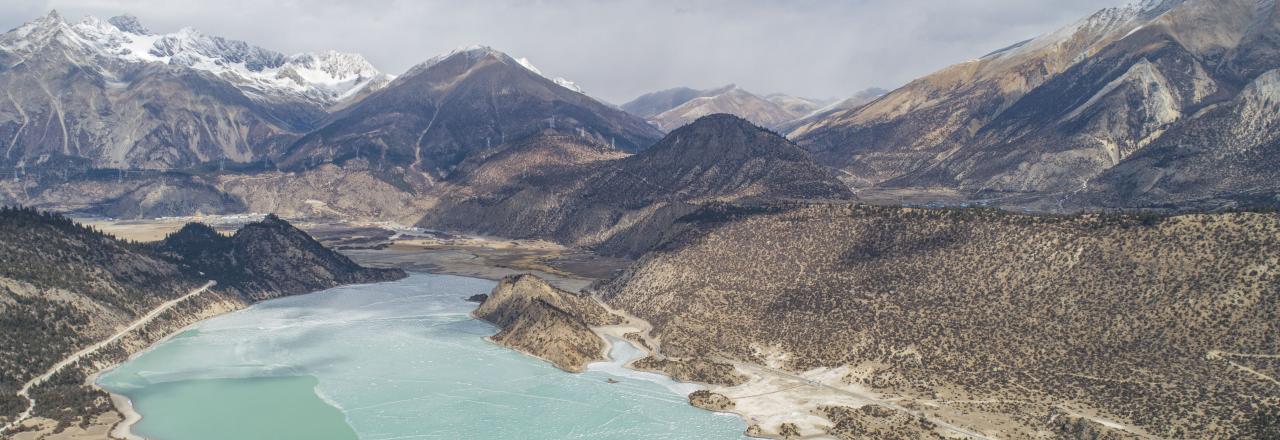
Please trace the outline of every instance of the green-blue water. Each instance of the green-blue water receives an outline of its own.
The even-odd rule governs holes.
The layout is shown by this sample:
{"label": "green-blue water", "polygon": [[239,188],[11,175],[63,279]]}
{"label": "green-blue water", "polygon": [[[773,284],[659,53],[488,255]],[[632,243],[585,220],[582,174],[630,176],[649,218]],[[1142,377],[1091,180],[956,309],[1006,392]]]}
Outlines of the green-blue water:
{"label": "green-blue water", "polygon": [[[495,333],[495,328],[466,316],[473,306],[460,298],[490,291],[494,282],[460,277],[419,274],[398,282],[340,288],[309,295],[275,300],[205,321],[98,378],[100,386],[129,397],[143,417],[133,432],[156,440],[297,440],[488,439],[741,439],[745,425],[735,417],[714,414],[689,407],[684,396],[693,389],[658,376],[624,370],[617,362],[596,364],[580,375],[567,374],[543,362],[485,342],[482,337]],[[612,354],[618,359],[634,357],[635,348],[618,342]]]}

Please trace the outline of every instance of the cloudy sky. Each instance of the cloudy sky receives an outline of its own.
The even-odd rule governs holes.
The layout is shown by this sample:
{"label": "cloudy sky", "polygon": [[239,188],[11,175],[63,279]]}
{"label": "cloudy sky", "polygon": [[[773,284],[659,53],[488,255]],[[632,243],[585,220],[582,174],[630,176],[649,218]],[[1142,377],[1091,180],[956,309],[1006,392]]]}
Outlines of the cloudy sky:
{"label": "cloudy sky", "polygon": [[842,97],[871,86],[892,88],[944,66],[969,59],[1068,24],[1099,9],[1127,2],[1121,0],[374,0],[3,0],[0,4],[0,28],[9,29],[55,8],[69,19],[91,14],[105,18],[129,12],[154,31],[167,33],[188,25],[209,34],[239,39],[286,53],[330,49],[362,53],[382,70],[396,74],[432,56],[460,46],[484,44],[530,60],[546,73],[575,80],[594,96],[619,104],[645,92],[682,85],[703,88],[735,83],[756,93],[784,93],[812,97]]}

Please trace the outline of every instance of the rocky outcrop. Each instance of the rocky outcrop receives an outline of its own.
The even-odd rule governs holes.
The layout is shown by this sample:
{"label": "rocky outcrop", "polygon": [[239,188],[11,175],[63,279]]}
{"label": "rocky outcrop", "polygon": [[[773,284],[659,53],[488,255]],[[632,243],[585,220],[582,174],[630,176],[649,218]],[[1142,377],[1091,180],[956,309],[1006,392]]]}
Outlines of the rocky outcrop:
{"label": "rocky outcrop", "polygon": [[714,412],[723,412],[731,410],[736,406],[733,400],[723,395],[706,390],[698,390],[688,395],[689,403],[693,406]]}
{"label": "rocky outcrop", "polygon": [[684,382],[691,382],[723,386],[734,386],[746,382],[746,377],[737,371],[733,365],[714,362],[698,358],[683,360],[650,356],[632,362],[630,366],[634,368],[661,372],[677,380]]}
{"label": "rocky outcrop", "polygon": [[490,339],[496,343],[541,358],[566,371],[583,372],[587,364],[605,359],[605,342],[589,327],[617,324],[621,318],[611,314],[592,298],[557,289],[538,277],[531,275],[520,275],[504,278],[472,314],[501,328],[500,332]]}

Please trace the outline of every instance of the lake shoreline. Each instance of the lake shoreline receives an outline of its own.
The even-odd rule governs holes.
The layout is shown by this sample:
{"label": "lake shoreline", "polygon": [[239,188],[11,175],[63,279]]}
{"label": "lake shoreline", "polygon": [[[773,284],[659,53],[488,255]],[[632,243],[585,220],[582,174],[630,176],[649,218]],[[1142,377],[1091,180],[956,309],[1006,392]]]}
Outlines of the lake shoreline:
{"label": "lake shoreline", "polygon": [[[663,374],[659,380],[626,374],[622,376],[611,371],[602,371],[601,367],[607,366],[612,367],[626,368],[627,370],[645,374],[657,374],[624,366],[633,361],[650,353],[642,347],[625,339],[622,335],[628,332],[621,328],[613,331],[605,332],[618,334],[617,339],[629,343],[621,345],[607,337],[602,338],[606,345],[606,352],[608,361],[595,363],[588,373],[597,377],[599,382],[604,382],[610,377],[631,385],[619,385],[623,387],[615,390],[611,388],[597,388],[597,395],[597,399],[614,400],[621,403],[629,400],[624,396],[632,395],[637,386],[648,389],[650,393],[659,392],[652,388],[654,384],[666,388],[660,393],[669,396],[661,399],[671,403],[668,404],[693,409],[689,411],[683,409],[677,410],[673,413],[686,414],[704,411],[687,405],[687,393],[675,391],[666,384],[671,383],[687,384],[675,381]],[[119,420],[114,425],[110,435],[113,438],[133,440],[142,437],[133,431],[137,428],[137,422],[147,416],[134,407],[135,402],[129,395],[128,389],[122,393],[112,393],[112,402],[116,407],[117,412],[125,416],[125,420]],[[170,334],[161,340],[130,356],[130,361],[155,349],[164,342],[170,341],[176,336],[196,325],[204,323],[209,319],[207,318]],[[463,297],[451,297],[444,301],[456,303],[453,307],[463,304],[468,304]],[[739,419],[735,418],[733,424],[740,427],[728,431],[739,435],[743,432]],[[287,297],[282,299],[293,299],[310,296],[316,293]],[[105,374],[120,365],[116,365],[102,370],[99,374]],[[614,349],[627,345],[625,355]],[[441,276],[438,274],[433,274],[419,272],[411,275],[416,276],[424,275]],[[709,422],[713,425],[722,426],[729,421]],[[659,417],[664,420],[680,420],[680,418],[668,418],[669,416]],[[483,339],[483,335],[474,335],[475,339]],[[502,351],[513,352],[506,347],[502,347]],[[350,426],[358,426],[357,422],[350,422]],[[610,384],[619,383],[612,380],[607,380]],[[575,380],[570,380],[571,383],[582,383]],[[542,359],[537,359],[536,362],[543,363]],[[104,388],[94,383],[100,390]],[[675,406],[666,406],[674,410]],[[475,306],[468,306],[469,309]],[[610,397],[616,394],[617,397]],[[227,314],[218,314],[222,316]]]}
{"label": "lake shoreline", "polygon": [[100,369],[87,377],[88,384],[94,388],[108,394],[114,408],[121,415],[122,419],[111,426],[109,432],[110,438],[121,440],[148,440],[132,432],[132,427],[142,420],[143,415],[134,408],[131,397],[105,389],[96,382],[99,377],[128,362],[151,351],[156,347],[170,340],[174,337],[210,319],[239,311],[251,306],[253,304],[245,304],[241,307],[224,311],[207,316],[171,332],[142,349],[130,354],[127,358],[120,362],[112,364]]}

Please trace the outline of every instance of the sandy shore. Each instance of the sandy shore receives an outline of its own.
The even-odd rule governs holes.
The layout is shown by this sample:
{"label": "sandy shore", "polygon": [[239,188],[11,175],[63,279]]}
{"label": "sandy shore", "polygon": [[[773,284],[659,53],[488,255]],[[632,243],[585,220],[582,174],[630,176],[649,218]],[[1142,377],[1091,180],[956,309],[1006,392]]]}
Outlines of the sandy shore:
{"label": "sandy shore", "polygon": [[120,394],[109,393],[114,406],[124,417],[109,433],[111,438],[126,440],[144,440],[143,438],[132,433],[131,430],[136,423],[142,419],[142,415],[135,411],[129,398]]}

